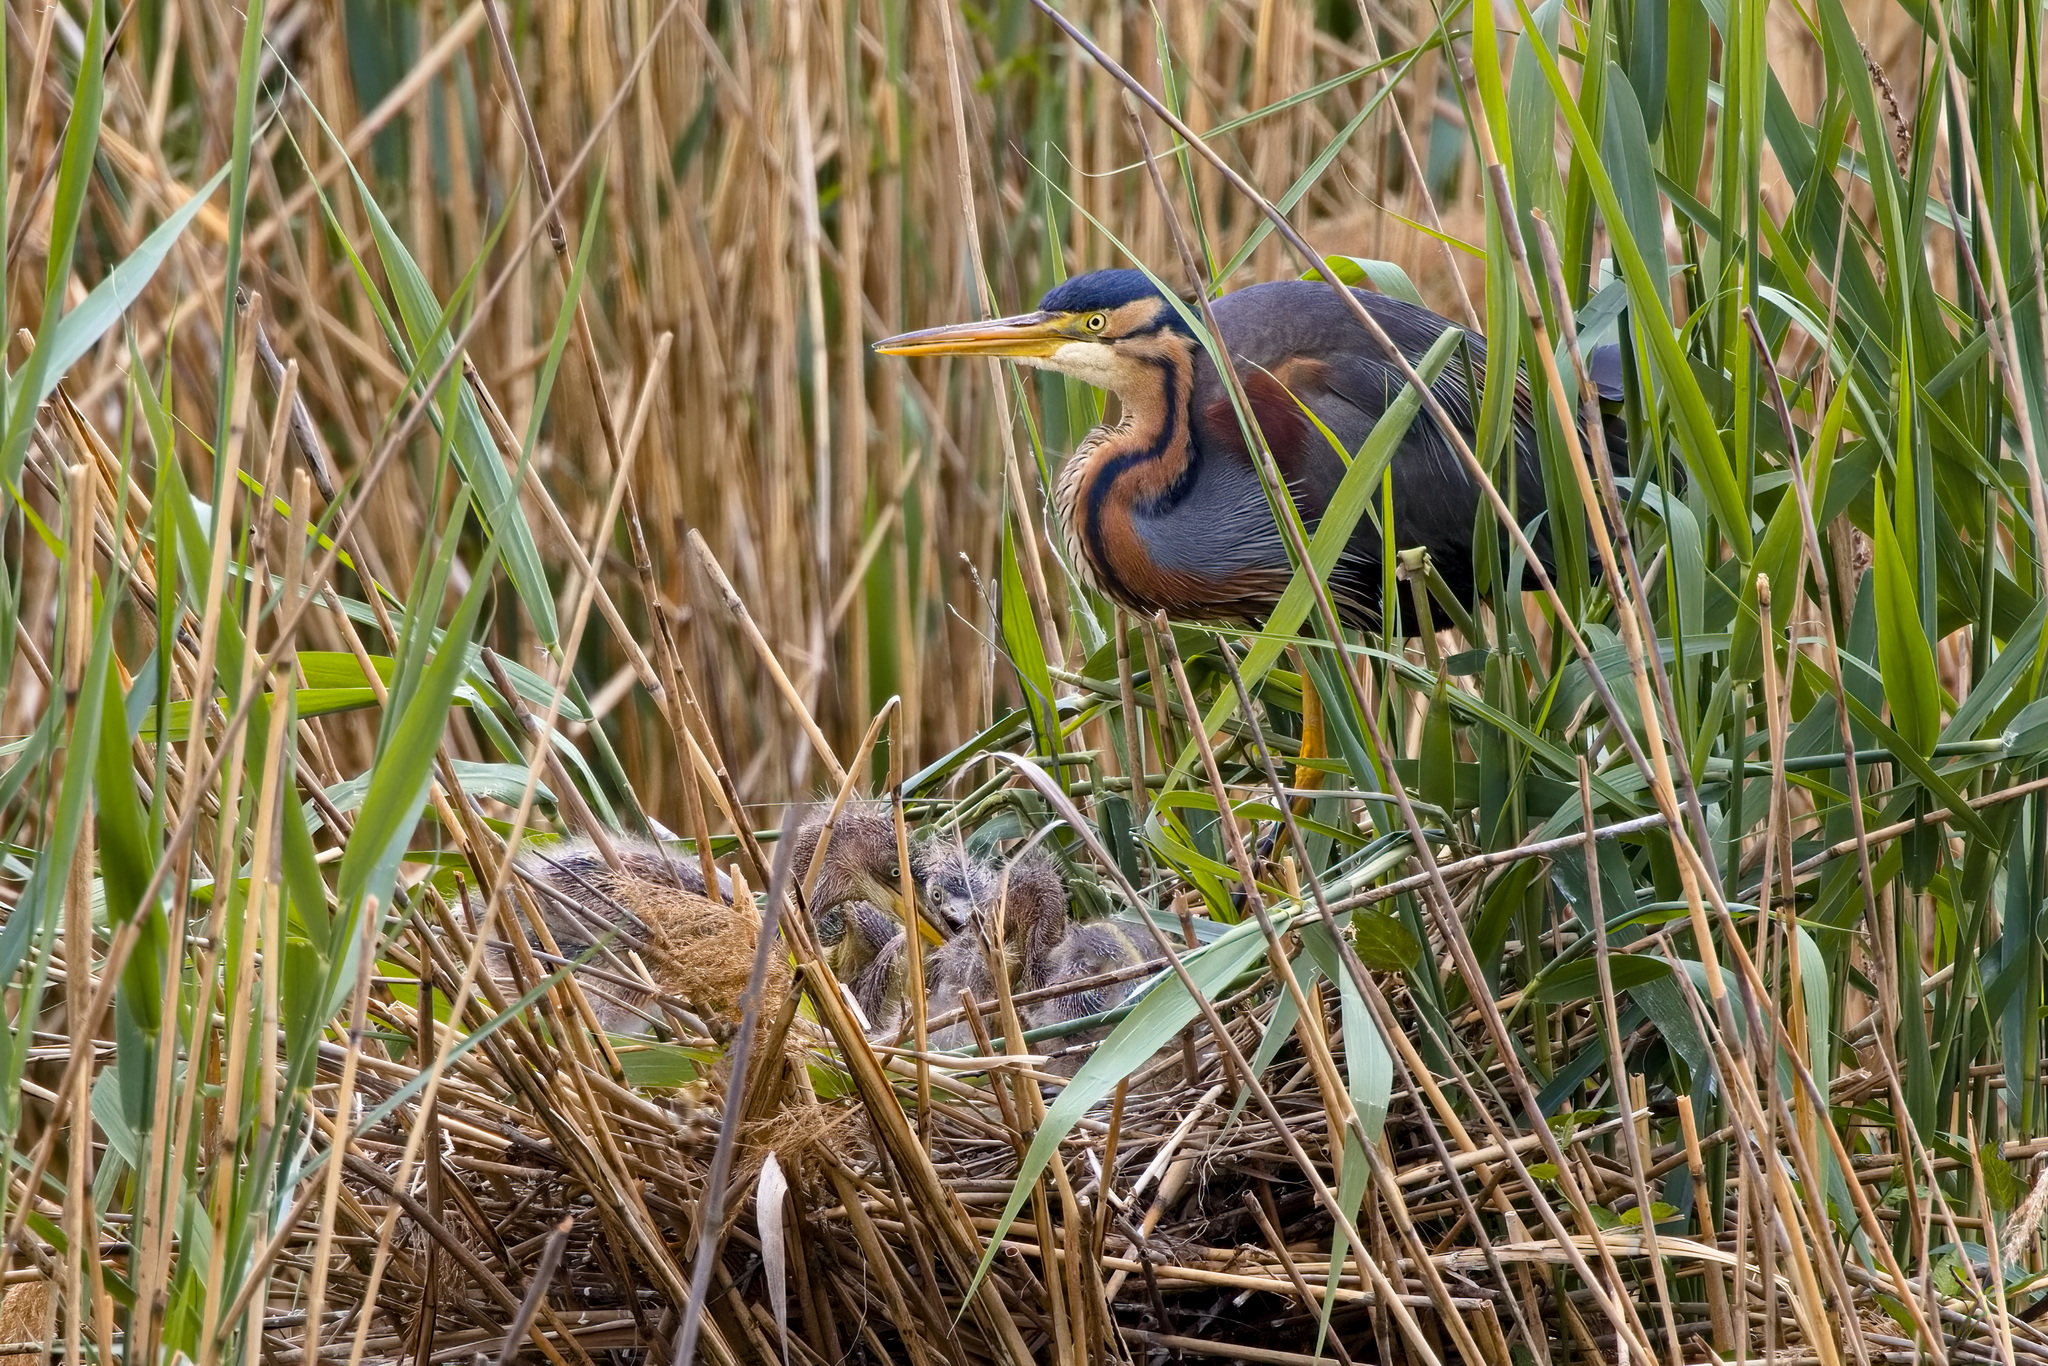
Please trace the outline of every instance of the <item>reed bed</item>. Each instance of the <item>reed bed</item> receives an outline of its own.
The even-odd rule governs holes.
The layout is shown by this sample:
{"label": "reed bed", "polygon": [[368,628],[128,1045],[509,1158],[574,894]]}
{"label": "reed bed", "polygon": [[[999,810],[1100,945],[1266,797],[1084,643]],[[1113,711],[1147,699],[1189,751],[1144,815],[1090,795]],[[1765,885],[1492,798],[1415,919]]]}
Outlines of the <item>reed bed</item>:
{"label": "reed bed", "polygon": [[[2047,1361],[2042,1041],[2048,860],[2048,556],[2043,9],[1981,0],[1597,0],[1471,5],[700,3],[83,3],[6,9],[0,671],[1,1361],[755,1363],[1038,1361],[1871,1363]],[[1130,260],[1211,291],[1316,270],[1427,300],[1523,373],[1482,398],[1473,455],[1491,469],[1511,402],[1535,414],[1559,567],[1542,593],[1505,577],[1413,638],[1329,629],[1313,564],[1258,631],[1129,619],[1065,565],[1046,489],[1103,400],[1060,379],[870,357],[883,334],[1023,306],[1068,274]],[[965,1008],[915,999],[903,1032],[869,1039],[825,960],[778,835],[821,805],[855,800],[995,856],[1035,842],[1059,859],[1076,915],[1114,918],[1155,955],[1107,1016],[1027,1031],[1013,992]],[[730,878],[735,930],[701,953],[558,952],[514,854],[549,834],[653,840]],[[1583,354],[1623,346],[1630,479],[1609,483],[1577,434]],[[653,991],[646,1034],[605,1035],[591,1006]],[[964,1018],[978,1046],[938,1053],[929,1033]]]}

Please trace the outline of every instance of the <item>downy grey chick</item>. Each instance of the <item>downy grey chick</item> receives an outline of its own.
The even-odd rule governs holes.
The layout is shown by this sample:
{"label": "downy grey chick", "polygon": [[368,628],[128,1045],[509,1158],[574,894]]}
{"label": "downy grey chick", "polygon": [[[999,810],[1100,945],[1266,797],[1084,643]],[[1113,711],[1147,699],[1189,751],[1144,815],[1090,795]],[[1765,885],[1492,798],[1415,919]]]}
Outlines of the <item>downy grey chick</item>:
{"label": "downy grey chick", "polygon": [[[863,900],[902,923],[913,909],[902,904],[900,866],[894,819],[886,807],[848,806],[833,823],[825,860],[806,902],[814,921],[835,906]],[[826,823],[822,814],[806,822],[793,835],[793,872],[800,885],[808,879]],[[913,859],[911,872],[915,880],[917,862]]]}
{"label": "downy grey chick", "polygon": [[[1142,962],[1143,957],[1122,928],[1107,921],[1070,923],[1070,931],[1052,954],[1044,986],[1081,982]],[[1131,981],[1089,986],[1075,992],[1033,1004],[1025,1010],[1025,1023],[1031,1028],[1078,1019],[1114,1008],[1128,996],[1136,978]]]}
{"label": "downy grey chick", "polygon": [[[809,905],[825,960],[866,1016],[870,1036],[880,1037],[898,1032],[905,1014],[907,973],[905,926],[916,924],[917,908],[902,903],[902,877],[894,817],[886,807],[848,807],[838,819]],[[909,870],[914,896],[938,925],[949,925],[947,909],[970,877],[934,842],[912,844]],[[799,878],[807,872],[821,838],[822,816],[797,831],[794,852]]]}
{"label": "downy grey chick", "polygon": [[906,967],[903,954],[905,939],[903,927],[870,902],[852,901],[834,907],[815,918],[815,929],[821,952],[836,979],[845,985],[865,1016],[869,1036],[878,1037],[896,1032],[903,1014]]}
{"label": "downy grey chick", "polygon": [[[1141,962],[1143,957],[1120,928],[1105,921],[1077,923],[1069,917],[1067,892],[1053,857],[1033,850],[1010,863],[1001,960],[1006,966],[1012,992],[1021,994],[1070,982],[1080,982]],[[930,1010],[936,1014],[956,1009],[963,990],[983,1002],[997,996],[989,967],[989,941],[995,930],[999,871],[979,866],[988,887],[969,924],[937,951],[930,969]],[[1026,1030],[1081,1018],[1118,1006],[1130,994],[1130,982],[1088,986],[1078,991],[1025,1005],[1019,1012]],[[971,1027],[963,1021],[934,1035],[934,1048],[958,1048],[972,1041]],[[1079,1067],[1080,1053],[1054,1062],[1052,1071],[1068,1076]],[[1059,1043],[1062,1048],[1099,1039],[1099,1031]]]}
{"label": "downy grey chick", "polygon": [[[989,893],[976,904],[968,922],[934,954],[927,973],[930,1008],[935,1014],[957,1009],[963,992],[980,1002],[997,996],[990,960],[999,963],[1014,993],[1033,990],[1049,981],[1055,951],[1068,935],[1067,894],[1054,859],[1036,849],[1022,855],[991,877]],[[958,1048],[972,1041],[971,1027],[964,1021],[933,1035],[933,1048]]]}
{"label": "downy grey chick", "polygon": [[[1106,921],[1070,923],[1068,935],[1053,952],[1044,986],[1081,982],[1138,963],[1144,958],[1121,927]],[[1122,1004],[1136,984],[1136,980],[1090,986],[1025,1007],[1022,1016],[1027,1030],[1088,1017]],[[1076,1048],[1100,1041],[1109,1030],[1097,1029],[1031,1044],[1032,1051],[1055,1054],[1045,1070],[1059,1076],[1073,1076],[1091,1048]]]}
{"label": "downy grey chick", "polygon": [[928,914],[949,936],[966,927],[976,911],[995,895],[998,870],[969,852],[959,841],[940,836],[930,836],[920,841],[912,850],[913,870]]}
{"label": "downy grey chick", "polygon": [[[901,1032],[907,1012],[908,967],[905,929],[872,903],[848,902],[817,917],[816,930],[827,963],[865,1013],[871,1038],[892,1038]],[[927,921],[950,936],[966,926],[977,907],[993,893],[996,872],[955,841],[928,836],[911,845],[912,880]],[[893,842],[893,826],[887,836]]]}

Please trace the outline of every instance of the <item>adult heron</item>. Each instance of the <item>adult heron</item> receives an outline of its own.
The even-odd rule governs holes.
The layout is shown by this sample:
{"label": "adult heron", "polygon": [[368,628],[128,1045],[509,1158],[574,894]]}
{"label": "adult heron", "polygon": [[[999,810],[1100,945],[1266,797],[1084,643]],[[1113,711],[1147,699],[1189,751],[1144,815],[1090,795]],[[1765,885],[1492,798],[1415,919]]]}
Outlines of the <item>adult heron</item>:
{"label": "adult heron", "polygon": [[[1294,569],[1251,457],[1235,407],[1214,361],[1176,305],[1141,270],[1115,269],[1082,274],[1051,290],[1033,313],[906,333],[875,343],[884,355],[990,355],[1070,375],[1116,394],[1122,415],[1090,432],[1061,473],[1055,497],[1071,559],[1103,595],[1136,613],[1186,619],[1258,622],[1272,610]],[[1217,329],[1237,370],[1250,411],[1307,525],[1319,521],[1354,454],[1407,381],[1350,309],[1325,282],[1289,281],[1256,285],[1219,297],[1211,306]],[[1451,593],[1469,606],[1474,596],[1474,529],[1482,493],[1434,419],[1418,413],[1390,462],[1395,548],[1423,547]],[[1332,598],[1346,625],[1377,626],[1382,594],[1382,531],[1362,517],[1330,577]],[[1414,303],[1355,289],[1351,293],[1413,363],[1454,323]],[[1485,339],[1471,332],[1433,384],[1433,393],[1469,443],[1484,375]],[[1514,506],[1525,526],[1544,508],[1543,477],[1528,403],[1518,396],[1513,418]],[[1548,526],[1537,525],[1531,543],[1548,561]],[[1595,373],[1612,372],[1615,357],[1599,356]],[[1619,469],[1621,453],[1616,432],[1608,440]]]}

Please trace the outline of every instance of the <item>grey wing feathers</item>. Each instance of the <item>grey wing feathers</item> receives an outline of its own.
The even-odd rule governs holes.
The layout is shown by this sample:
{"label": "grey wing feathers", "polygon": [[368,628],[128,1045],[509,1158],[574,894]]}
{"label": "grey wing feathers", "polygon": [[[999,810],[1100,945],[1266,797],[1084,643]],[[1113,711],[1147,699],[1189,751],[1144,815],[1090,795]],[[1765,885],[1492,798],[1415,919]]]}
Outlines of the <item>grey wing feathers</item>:
{"label": "grey wing feathers", "polygon": [[[959,1008],[963,993],[978,1002],[994,996],[993,979],[989,971],[979,928],[971,924],[943,944],[931,955],[926,968],[929,1009],[935,1013],[944,1013]],[[972,1028],[964,1020],[932,1035],[932,1047],[940,1049],[959,1048],[973,1042]]]}
{"label": "grey wing feathers", "polygon": [[[619,876],[590,843],[578,841],[549,848],[530,848],[521,852],[513,866],[531,887],[534,900],[559,951],[572,961],[582,959],[597,944],[610,939],[620,949],[645,947],[648,928],[620,896]],[[601,1027],[610,1032],[637,1032],[645,1027],[643,1009],[650,995],[612,983],[587,982],[586,992]],[[510,953],[494,946],[489,952],[492,976],[506,977]],[[526,936],[539,947],[535,935]]]}
{"label": "grey wing feathers", "polygon": [[579,842],[551,848],[532,848],[521,853],[514,867],[535,887],[535,898],[558,945],[573,956],[615,929],[635,938],[644,927],[618,894],[617,875],[591,844]]}
{"label": "grey wing feathers", "polygon": [[[900,1030],[905,1012],[905,989],[907,974],[904,932],[896,928],[890,937],[877,946],[870,960],[849,985],[852,995],[868,1018],[870,1034],[876,1036],[894,1035]],[[887,926],[894,924],[877,911],[875,916]],[[876,927],[868,926],[863,929],[872,935]]]}
{"label": "grey wing feathers", "polygon": [[[670,850],[660,845],[638,841],[614,840],[614,848],[627,875],[653,882],[675,885],[698,895],[705,895],[705,888],[701,862],[694,854]],[[719,890],[718,899],[729,900],[731,889],[730,880],[721,873],[717,875]],[[602,864],[602,860],[593,846],[583,845],[588,854]]]}
{"label": "grey wing feathers", "polygon": [[[700,861],[693,854],[671,851],[658,844],[615,838],[611,843],[626,877],[678,887],[701,896],[706,892]],[[519,857],[520,864],[536,874],[571,884],[579,881],[598,886],[616,875],[594,842],[577,839],[553,845],[528,847]],[[730,880],[720,873],[718,881],[721,900],[730,897]]]}
{"label": "grey wing feathers", "polygon": [[1624,398],[1623,377],[1623,354],[1619,345],[1610,344],[1594,347],[1588,358],[1588,368],[1602,399],[1608,402],[1619,402]]}

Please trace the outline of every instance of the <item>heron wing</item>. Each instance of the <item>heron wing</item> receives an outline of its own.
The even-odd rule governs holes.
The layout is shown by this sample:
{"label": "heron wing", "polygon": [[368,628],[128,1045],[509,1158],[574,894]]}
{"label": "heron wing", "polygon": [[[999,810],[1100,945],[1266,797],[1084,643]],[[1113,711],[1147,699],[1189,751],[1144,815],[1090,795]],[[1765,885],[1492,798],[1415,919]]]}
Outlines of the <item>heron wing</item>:
{"label": "heron wing", "polygon": [[[1306,519],[1318,519],[1342,477],[1348,455],[1358,450],[1406,380],[1380,344],[1337,295],[1323,283],[1292,281],[1253,286],[1227,296],[1214,305],[1219,326],[1245,381],[1252,408]],[[1426,414],[1414,422],[1390,465],[1396,511],[1395,545],[1426,547],[1454,590],[1469,592],[1471,530],[1479,494],[1451,444]],[[1420,358],[1452,322],[1426,309],[1383,295],[1354,289],[1353,294],[1411,363]],[[1432,388],[1452,421],[1470,431],[1473,403],[1483,379],[1484,339],[1469,335],[1473,374],[1467,379],[1464,356],[1454,358]],[[1355,533],[1338,577],[1376,601],[1380,532],[1367,523]],[[1197,401],[1220,445],[1243,449],[1241,436],[1231,439],[1236,417],[1212,367],[1202,374],[1214,391],[1197,386]]]}

